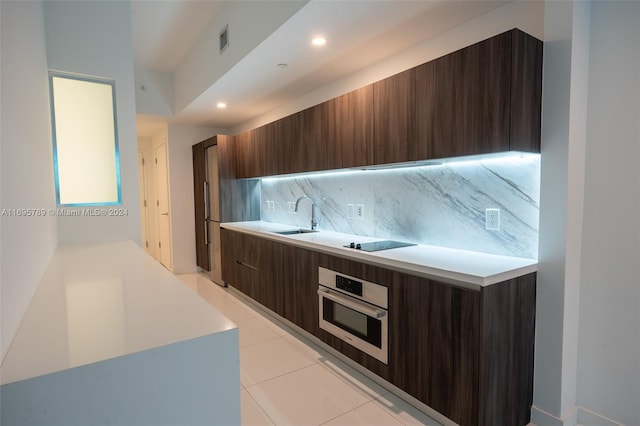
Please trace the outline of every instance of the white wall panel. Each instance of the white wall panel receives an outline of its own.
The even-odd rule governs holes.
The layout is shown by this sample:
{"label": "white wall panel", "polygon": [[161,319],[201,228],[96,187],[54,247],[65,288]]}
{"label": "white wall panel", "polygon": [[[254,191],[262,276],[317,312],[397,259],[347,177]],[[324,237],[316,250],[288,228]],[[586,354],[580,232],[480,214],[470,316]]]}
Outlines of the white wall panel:
{"label": "white wall panel", "polygon": [[586,167],[581,275],[578,368],[578,404],[595,413],[623,424],[633,425],[640,424],[640,284],[640,51],[638,44],[640,37],[640,2],[593,2],[591,9],[591,58],[589,70],[589,84],[588,121],[586,143]]}
{"label": "white wall panel", "polygon": [[122,203],[118,208],[127,214],[115,216],[58,216],[58,232],[60,243],[130,239],[140,244],[140,219],[135,112],[135,97],[130,6],[129,2],[113,2],[99,1],[93,2],[57,1],[45,3],[45,30],[48,66],[54,70],[93,76],[115,80],[116,85],[118,144],[119,142]]}
{"label": "white wall panel", "polygon": [[[47,67],[43,22],[43,8],[40,2],[1,1],[0,5],[1,25],[1,113],[0,117],[1,163],[0,171],[1,187],[0,209],[9,209],[0,219],[1,228],[1,303],[0,358],[4,358],[19,325],[38,287],[40,280],[57,244],[56,219],[50,210],[55,208],[55,199],[49,105]],[[44,215],[26,217],[14,215],[15,209],[39,209]]]}

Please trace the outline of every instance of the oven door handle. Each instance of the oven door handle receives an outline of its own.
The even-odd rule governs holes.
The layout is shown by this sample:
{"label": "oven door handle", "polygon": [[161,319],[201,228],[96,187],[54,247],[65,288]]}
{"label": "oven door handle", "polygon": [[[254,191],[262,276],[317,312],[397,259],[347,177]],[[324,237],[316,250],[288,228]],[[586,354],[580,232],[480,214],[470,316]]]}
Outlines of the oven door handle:
{"label": "oven door handle", "polygon": [[387,313],[387,311],[383,309],[378,309],[372,308],[367,304],[358,301],[347,296],[343,296],[336,292],[324,288],[317,291],[319,295],[340,304],[374,318],[383,318]]}

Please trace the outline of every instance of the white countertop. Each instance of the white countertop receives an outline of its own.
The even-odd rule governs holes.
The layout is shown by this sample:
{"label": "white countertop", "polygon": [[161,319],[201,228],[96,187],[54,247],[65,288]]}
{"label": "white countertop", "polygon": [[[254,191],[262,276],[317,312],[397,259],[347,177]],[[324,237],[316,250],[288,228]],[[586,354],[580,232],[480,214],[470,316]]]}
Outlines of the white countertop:
{"label": "white countertop", "polygon": [[320,230],[319,232],[289,235],[281,235],[274,232],[297,229],[295,226],[259,221],[235,222],[221,224],[222,228],[246,233],[333,255],[360,261],[407,273],[437,280],[468,288],[475,289],[511,279],[537,271],[537,260],[497,255],[425,245],[418,245],[374,252],[369,252],[343,247],[351,242],[363,243],[383,240],[379,238],[365,237]]}
{"label": "white countertop", "polygon": [[237,329],[236,325],[192,291],[132,241],[120,241],[107,243],[70,245],[57,248],[0,369],[0,384],[5,384],[201,337]]}

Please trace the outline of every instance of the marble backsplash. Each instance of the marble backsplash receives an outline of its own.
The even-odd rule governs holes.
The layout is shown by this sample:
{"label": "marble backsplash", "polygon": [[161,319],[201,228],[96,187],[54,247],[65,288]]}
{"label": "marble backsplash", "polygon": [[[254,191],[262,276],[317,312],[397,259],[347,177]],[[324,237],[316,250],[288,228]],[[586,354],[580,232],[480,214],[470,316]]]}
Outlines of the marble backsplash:
{"label": "marble backsplash", "polygon": [[[538,242],[540,156],[528,154],[516,157],[498,158],[399,169],[352,171],[303,175],[279,178],[266,178],[261,180],[261,220],[309,228],[312,204],[307,200],[301,201],[297,213],[292,212],[292,207],[298,197],[306,194],[315,202],[318,229],[382,238],[520,257],[537,258]],[[486,208],[500,208],[500,230],[486,230],[485,213]],[[363,207],[363,217],[350,216],[360,203]]]}

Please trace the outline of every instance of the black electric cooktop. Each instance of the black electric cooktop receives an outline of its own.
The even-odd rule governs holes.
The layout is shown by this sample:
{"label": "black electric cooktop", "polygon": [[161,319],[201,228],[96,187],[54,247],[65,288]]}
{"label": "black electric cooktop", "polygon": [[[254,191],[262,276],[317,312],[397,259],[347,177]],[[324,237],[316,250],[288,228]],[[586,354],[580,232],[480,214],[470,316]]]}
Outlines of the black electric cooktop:
{"label": "black electric cooktop", "polygon": [[343,246],[347,248],[352,248],[368,252],[372,252],[377,251],[397,248],[417,245],[418,244],[389,240],[385,240],[381,241],[372,242],[364,243],[357,243],[353,242],[348,245]]}

